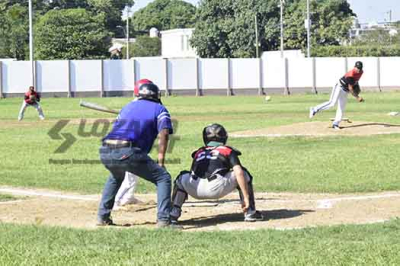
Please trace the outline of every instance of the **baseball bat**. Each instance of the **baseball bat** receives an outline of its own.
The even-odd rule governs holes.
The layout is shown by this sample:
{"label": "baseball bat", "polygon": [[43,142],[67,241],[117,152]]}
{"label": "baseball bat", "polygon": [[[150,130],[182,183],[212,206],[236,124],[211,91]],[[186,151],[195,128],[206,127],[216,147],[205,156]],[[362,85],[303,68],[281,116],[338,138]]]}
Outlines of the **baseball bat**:
{"label": "baseball bat", "polygon": [[98,111],[110,113],[117,114],[119,114],[119,111],[103,106],[95,103],[83,101],[81,99],[80,104],[80,106],[91,109]]}

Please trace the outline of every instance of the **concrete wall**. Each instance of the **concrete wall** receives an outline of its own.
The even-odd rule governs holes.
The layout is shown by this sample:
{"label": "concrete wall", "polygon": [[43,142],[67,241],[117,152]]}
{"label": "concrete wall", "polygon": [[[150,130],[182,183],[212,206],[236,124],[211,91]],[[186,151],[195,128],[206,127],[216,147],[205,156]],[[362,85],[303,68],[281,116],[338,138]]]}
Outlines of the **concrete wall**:
{"label": "concrete wall", "polygon": [[[331,88],[345,72],[352,68],[355,61],[360,60],[364,63],[364,74],[360,82],[363,89],[384,90],[400,88],[400,76],[397,72],[397,67],[400,63],[400,57],[389,57],[381,58],[369,57],[367,58],[329,58],[257,59],[204,59],[196,58],[184,59],[138,58],[131,60],[77,60],[39,61],[35,62],[36,70],[36,87],[38,91],[45,93],[60,93],[73,96],[79,93],[87,92],[97,95],[125,94],[134,90],[134,82],[142,78],[152,79],[163,91],[171,93],[187,93],[195,95],[219,92],[220,94],[250,90],[260,93],[262,91],[269,93],[274,92],[283,93],[287,92],[294,93],[308,91],[313,92]],[[27,61],[2,61],[0,65],[0,95],[9,95],[23,93],[27,90],[30,84],[31,64]]]}

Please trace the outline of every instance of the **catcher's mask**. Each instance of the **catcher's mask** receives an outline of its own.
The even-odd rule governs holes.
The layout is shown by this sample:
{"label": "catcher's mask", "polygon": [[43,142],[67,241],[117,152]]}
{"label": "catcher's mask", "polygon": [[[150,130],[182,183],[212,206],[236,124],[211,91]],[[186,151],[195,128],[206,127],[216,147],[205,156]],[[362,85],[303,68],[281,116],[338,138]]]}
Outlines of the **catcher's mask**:
{"label": "catcher's mask", "polygon": [[137,97],[139,97],[139,89],[141,85],[146,84],[152,84],[153,82],[151,80],[147,79],[141,79],[135,83],[134,91],[134,95]]}
{"label": "catcher's mask", "polygon": [[158,87],[158,86],[153,83],[145,83],[147,84],[143,84],[139,87],[139,91],[138,95],[140,99],[146,99],[155,100],[159,100],[160,98],[160,91]]}
{"label": "catcher's mask", "polygon": [[363,63],[361,61],[357,61],[355,64],[355,68],[359,69],[360,70],[364,69],[363,68]]}
{"label": "catcher's mask", "polygon": [[226,144],[228,137],[227,131],[225,129],[222,125],[215,123],[205,127],[203,130],[203,140],[205,145],[206,145],[211,141],[215,141],[220,142],[224,144]]}

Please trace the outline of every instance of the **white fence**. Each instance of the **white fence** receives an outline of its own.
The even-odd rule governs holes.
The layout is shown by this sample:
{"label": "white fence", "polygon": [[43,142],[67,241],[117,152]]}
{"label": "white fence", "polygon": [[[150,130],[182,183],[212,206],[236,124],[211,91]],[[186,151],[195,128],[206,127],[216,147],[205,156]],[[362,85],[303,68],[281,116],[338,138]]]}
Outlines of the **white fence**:
{"label": "white fence", "polygon": [[[282,92],[315,91],[332,87],[344,73],[351,69],[355,62],[359,60],[364,62],[364,75],[360,83],[363,88],[377,89],[382,90],[393,88],[400,88],[400,76],[397,72],[400,64],[400,57],[390,57],[385,58],[367,57],[363,58],[331,58],[255,59],[159,59],[139,58],[128,60],[89,60],[35,61],[36,74],[35,81],[37,90],[43,93],[64,93],[70,97],[78,93],[95,93],[101,96],[116,92],[129,92],[133,91],[135,81],[144,78],[152,79],[163,91],[172,92],[188,91],[194,95],[205,94],[217,90],[223,90],[227,93],[238,92],[248,89],[252,89],[258,93],[276,91]],[[0,96],[25,92],[31,83],[31,64],[27,61],[0,61]]]}

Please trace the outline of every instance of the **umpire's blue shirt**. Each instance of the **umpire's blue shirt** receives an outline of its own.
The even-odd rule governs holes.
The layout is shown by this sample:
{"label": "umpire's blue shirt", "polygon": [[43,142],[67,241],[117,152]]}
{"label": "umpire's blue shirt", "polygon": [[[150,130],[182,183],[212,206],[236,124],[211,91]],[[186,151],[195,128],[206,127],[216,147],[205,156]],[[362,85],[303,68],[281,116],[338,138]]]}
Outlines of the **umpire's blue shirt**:
{"label": "umpire's blue shirt", "polygon": [[144,152],[149,153],[154,142],[158,135],[158,133],[164,129],[169,129],[169,134],[173,134],[173,130],[170,115],[167,109],[160,103],[152,100],[141,99],[139,100],[135,100],[126,105],[120,112],[115,122],[111,131],[103,140],[107,139],[124,140],[131,141]]}

